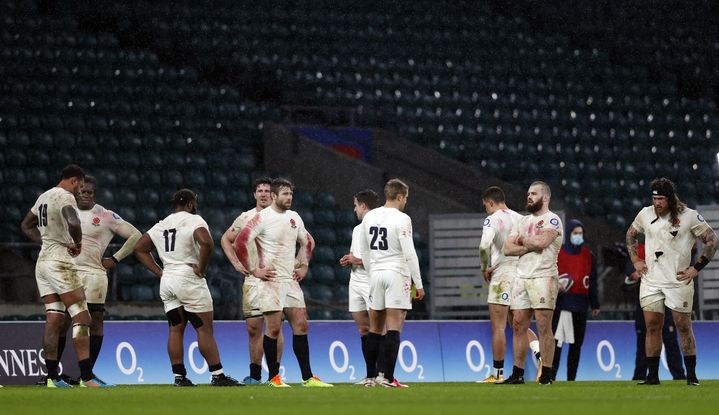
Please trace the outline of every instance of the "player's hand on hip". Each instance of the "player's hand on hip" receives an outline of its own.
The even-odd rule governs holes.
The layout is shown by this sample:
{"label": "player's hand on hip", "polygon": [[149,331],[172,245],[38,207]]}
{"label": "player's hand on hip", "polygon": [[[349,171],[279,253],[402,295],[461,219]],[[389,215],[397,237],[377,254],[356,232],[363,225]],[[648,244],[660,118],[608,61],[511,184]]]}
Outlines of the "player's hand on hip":
{"label": "player's hand on hip", "polygon": [[643,261],[638,261],[634,263],[633,264],[633,265],[640,278],[646,275],[648,271],[647,264]]}
{"label": "player's hand on hip", "polygon": [[293,272],[293,278],[298,282],[302,281],[305,278],[308,271],[308,267],[307,265],[303,265],[298,268],[296,268]]}
{"label": "player's hand on hip", "polygon": [[265,281],[268,281],[272,279],[276,276],[276,271],[271,267],[265,268],[263,267],[255,269],[251,274],[258,278]]}
{"label": "player's hand on hip", "polygon": [[684,270],[677,273],[677,280],[680,281],[685,282],[687,285],[691,283],[693,279],[697,277],[698,273],[698,271],[692,266],[690,266],[690,267]]}
{"label": "player's hand on hip", "polygon": [[67,246],[66,244],[68,254],[72,257],[74,258],[80,255],[82,245],[80,244],[68,244]]}
{"label": "player's hand on hip", "polygon": [[489,283],[490,281],[491,283],[492,271],[494,271],[490,268],[484,270],[483,273],[484,280]]}
{"label": "player's hand on hip", "polygon": [[416,294],[414,300],[418,301],[422,300],[425,296],[425,290],[422,288],[418,289],[416,289]]}
{"label": "player's hand on hip", "polygon": [[196,264],[188,264],[190,263],[186,264],[191,267],[192,267],[194,274],[200,278],[204,278],[205,276],[205,274],[200,270],[198,265]]}
{"label": "player's hand on hip", "polygon": [[106,269],[110,269],[115,267],[116,266],[116,262],[111,258],[107,257],[103,257],[101,261],[102,266]]}

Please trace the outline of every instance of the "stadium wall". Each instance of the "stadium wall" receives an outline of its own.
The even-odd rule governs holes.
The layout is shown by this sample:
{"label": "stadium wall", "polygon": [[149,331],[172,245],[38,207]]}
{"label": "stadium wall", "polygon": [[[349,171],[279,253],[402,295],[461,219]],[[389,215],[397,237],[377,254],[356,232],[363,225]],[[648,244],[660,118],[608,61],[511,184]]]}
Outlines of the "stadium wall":
{"label": "stadium wall", "polygon": [[[404,327],[395,376],[403,382],[475,381],[486,377],[492,367],[490,323],[486,321],[434,321],[422,322],[408,321]],[[94,371],[106,381],[118,384],[170,384],[173,379],[166,351],[167,322],[106,322],[103,348]],[[630,380],[633,375],[636,338],[633,322],[589,321],[587,329],[577,380]],[[324,380],[332,382],[356,382],[365,376],[359,337],[354,323],[349,321],[311,321],[309,335],[313,372]],[[0,384],[33,384],[45,371],[43,352],[40,347],[43,322],[1,322],[0,330]],[[221,321],[215,324],[215,334],[226,373],[242,379],[248,371],[247,333],[243,322]],[[694,330],[697,338],[698,358],[697,373],[700,379],[719,379],[719,357],[713,352],[719,348],[719,322],[694,322]],[[187,329],[185,346],[185,362],[189,377],[197,383],[208,383],[210,378],[207,365],[200,355],[193,330]],[[281,370],[289,383],[300,382],[299,368],[288,344]],[[72,376],[78,375],[72,347],[68,344],[62,361],[64,369]],[[528,360],[526,377],[531,380],[537,372],[534,362]],[[671,379],[662,354],[661,379]],[[566,355],[557,380],[566,380]],[[513,362],[508,354],[504,369],[511,370]],[[284,323],[285,338],[291,339],[290,327]],[[512,334],[508,331],[508,342]]]}

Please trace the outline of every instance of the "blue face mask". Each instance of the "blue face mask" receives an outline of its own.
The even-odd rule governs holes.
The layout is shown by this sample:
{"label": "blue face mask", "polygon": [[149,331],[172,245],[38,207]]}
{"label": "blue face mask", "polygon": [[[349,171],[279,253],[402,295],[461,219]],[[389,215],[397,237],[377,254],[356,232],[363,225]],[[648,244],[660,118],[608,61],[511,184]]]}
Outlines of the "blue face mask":
{"label": "blue face mask", "polygon": [[576,245],[582,245],[584,242],[583,235],[574,234],[570,236],[570,240],[571,244]]}

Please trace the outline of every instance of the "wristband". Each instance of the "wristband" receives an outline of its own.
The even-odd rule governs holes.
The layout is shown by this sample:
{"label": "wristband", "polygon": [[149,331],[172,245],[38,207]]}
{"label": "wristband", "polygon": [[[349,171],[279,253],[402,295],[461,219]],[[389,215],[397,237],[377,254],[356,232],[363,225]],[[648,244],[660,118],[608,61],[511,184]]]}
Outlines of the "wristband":
{"label": "wristband", "polygon": [[703,255],[695,262],[696,263],[692,266],[698,271],[700,271],[711,261]]}

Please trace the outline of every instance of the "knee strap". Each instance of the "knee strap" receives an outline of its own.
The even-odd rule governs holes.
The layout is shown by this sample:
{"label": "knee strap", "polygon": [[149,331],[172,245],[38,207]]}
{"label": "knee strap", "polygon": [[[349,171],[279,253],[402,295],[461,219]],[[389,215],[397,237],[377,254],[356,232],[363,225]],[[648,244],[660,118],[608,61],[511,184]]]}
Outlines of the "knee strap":
{"label": "knee strap", "polygon": [[195,313],[185,311],[188,321],[192,324],[195,329],[200,328],[203,324],[202,319]]}
{"label": "knee strap", "polygon": [[87,324],[79,323],[75,323],[77,324],[73,324],[73,338],[86,337],[90,336],[90,326]]}
{"label": "knee strap", "polygon": [[60,301],[55,301],[57,302],[49,303],[45,304],[46,313],[51,313],[64,314],[66,309],[65,305]]}
{"label": "knee strap", "polygon": [[88,310],[87,302],[83,299],[74,304],[70,305],[67,309],[71,317],[74,317],[84,311]]}
{"label": "knee strap", "polygon": [[175,308],[166,312],[166,316],[168,320],[168,325],[173,326],[179,325],[183,323],[183,319],[180,313],[179,308]]}

